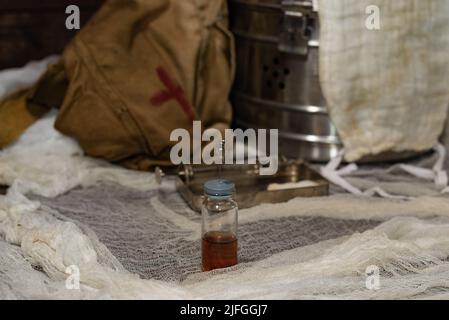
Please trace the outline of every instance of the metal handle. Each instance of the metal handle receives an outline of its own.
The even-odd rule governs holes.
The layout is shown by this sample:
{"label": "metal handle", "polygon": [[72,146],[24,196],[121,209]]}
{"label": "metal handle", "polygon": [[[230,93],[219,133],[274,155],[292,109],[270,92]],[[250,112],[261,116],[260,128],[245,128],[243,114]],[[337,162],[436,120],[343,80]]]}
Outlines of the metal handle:
{"label": "metal handle", "polygon": [[163,176],[164,178],[165,174],[163,170],[158,166],[155,169],[155,178],[156,182],[158,185],[162,184]]}
{"label": "metal handle", "polygon": [[285,10],[294,11],[309,12],[314,11],[315,6],[313,5],[314,1],[308,0],[284,0],[282,1],[281,2],[281,7]]}

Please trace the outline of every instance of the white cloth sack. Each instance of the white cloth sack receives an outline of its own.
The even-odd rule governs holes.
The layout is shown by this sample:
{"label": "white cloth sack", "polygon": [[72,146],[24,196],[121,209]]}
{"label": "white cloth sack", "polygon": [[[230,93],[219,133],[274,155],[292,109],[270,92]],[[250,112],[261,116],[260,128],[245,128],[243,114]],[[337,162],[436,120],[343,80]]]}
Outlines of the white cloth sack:
{"label": "white cloth sack", "polygon": [[[321,27],[320,56],[320,75],[324,94],[327,100],[330,114],[345,147],[345,160],[354,162],[364,156],[389,151],[421,151],[430,149],[435,146],[443,130],[449,101],[449,0],[347,0],[329,1],[319,0]],[[377,17],[370,11],[373,6],[379,8],[380,30],[370,30],[366,24]]]}

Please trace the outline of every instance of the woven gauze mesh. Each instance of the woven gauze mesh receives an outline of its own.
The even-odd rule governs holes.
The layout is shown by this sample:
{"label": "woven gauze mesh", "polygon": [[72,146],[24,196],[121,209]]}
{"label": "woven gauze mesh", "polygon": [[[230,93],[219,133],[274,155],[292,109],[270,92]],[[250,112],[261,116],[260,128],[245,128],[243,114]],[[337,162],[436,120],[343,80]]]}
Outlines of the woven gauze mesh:
{"label": "woven gauze mesh", "polygon": [[[198,233],[200,226],[200,215],[191,211],[177,193],[172,191],[153,191],[143,192],[114,185],[104,185],[83,189],[78,189],[55,199],[38,199],[44,204],[56,210],[65,216],[89,226],[128,270],[143,277],[167,281],[182,281],[188,275],[200,272],[200,245]],[[362,232],[379,224],[379,222],[367,220],[348,220],[317,217],[287,217],[276,219],[272,219],[243,223],[239,227],[239,262],[244,263],[262,260],[276,253],[357,232]],[[186,223],[181,223],[184,218]]]}
{"label": "woven gauze mesh", "polygon": [[[337,195],[321,198],[296,199],[287,203],[261,206],[241,211],[239,233],[241,262],[237,267],[206,273],[199,272],[199,216],[188,209],[177,194],[172,183],[168,182],[158,190],[154,189],[151,175],[145,174],[150,182],[147,190],[138,190],[110,182],[102,182],[76,189],[55,198],[32,196],[32,202],[18,193],[19,187],[13,187],[8,196],[0,198],[2,207],[1,232],[7,241],[20,245],[25,262],[46,273],[46,284],[53,286],[65,279],[65,267],[75,264],[80,267],[83,286],[97,289],[100,297],[123,298],[291,298],[403,298],[444,297],[448,291],[449,222],[447,218],[449,207],[447,197],[420,197],[410,201],[404,201]],[[62,297],[57,290],[42,291],[40,276],[26,277],[37,282],[32,286],[18,287],[11,283],[13,268],[7,268],[0,276],[4,284],[15,288],[17,297],[26,296]],[[381,278],[379,291],[366,289],[366,268],[371,265],[378,266]],[[81,290],[80,297],[92,297],[92,290]],[[138,279],[125,271],[120,265],[129,271],[149,280]],[[26,273],[41,272],[27,266]],[[97,243],[96,235],[103,244]]]}
{"label": "woven gauze mesh", "polygon": [[[381,184],[385,190],[411,195],[417,197],[408,201],[353,196],[339,193],[339,188],[332,188],[333,196],[317,198],[298,198],[282,204],[264,205],[241,211],[239,216],[240,264],[232,268],[205,273],[199,272],[199,247],[200,233],[199,216],[188,209],[177,194],[172,180],[167,180],[158,187],[152,174],[129,171],[83,156],[77,144],[53,130],[54,115],[49,115],[30,129],[16,144],[0,152],[0,184],[11,185],[7,195],[0,197],[0,298],[126,298],[171,299],[311,298],[449,298],[449,197],[441,194],[429,183],[380,168],[364,168],[352,177],[355,185]],[[81,285],[80,290],[72,291],[65,286],[69,266],[79,267]],[[375,265],[380,273],[379,286],[373,289],[366,286],[367,269]]]}

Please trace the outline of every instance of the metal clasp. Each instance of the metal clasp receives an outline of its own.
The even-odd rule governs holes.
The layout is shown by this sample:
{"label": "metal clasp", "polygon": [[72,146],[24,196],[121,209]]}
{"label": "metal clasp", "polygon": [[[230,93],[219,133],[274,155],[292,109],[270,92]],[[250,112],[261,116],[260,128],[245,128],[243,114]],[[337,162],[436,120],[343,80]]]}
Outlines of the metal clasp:
{"label": "metal clasp", "polygon": [[313,2],[309,1],[303,1],[285,0],[281,2],[281,7],[284,14],[283,18],[283,26],[278,47],[280,51],[294,54],[307,55],[309,50],[310,32],[310,24],[311,20],[310,18],[314,10]]}

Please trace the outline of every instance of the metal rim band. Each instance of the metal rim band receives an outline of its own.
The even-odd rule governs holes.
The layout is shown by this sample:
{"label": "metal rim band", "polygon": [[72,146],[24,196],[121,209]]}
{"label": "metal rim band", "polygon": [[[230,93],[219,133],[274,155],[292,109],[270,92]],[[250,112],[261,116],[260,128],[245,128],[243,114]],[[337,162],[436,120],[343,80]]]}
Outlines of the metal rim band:
{"label": "metal rim band", "polygon": [[326,107],[319,106],[307,105],[287,104],[274,101],[269,101],[258,98],[252,97],[237,91],[233,92],[233,97],[238,100],[242,100],[250,103],[259,105],[263,107],[267,107],[283,109],[288,111],[299,112],[309,113],[322,114],[328,114]]}
{"label": "metal rim band", "polygon": [[[274,36],[256,35],[251,34],[241,31],[236,30],[232,30],[234,36],[259,42],[264,42],[278,44],[279,42],[279,38]],[[318,40],[309,40],[308,42],[308,46],[312,48],[319,48],[320,44]]]}
{"label": "metal rim band", "polygon": [[[323,136],[306,134],[292,133],[288,133],[283,131],[279,131],[279,137],[284,138],[295,140],[303,141],[307,142],[316,143],[330,144],[340,146],[341,142],[337,136]],[[242,120],[236,120],[237,125],[247,128],[252,128],[261,129]]]}

